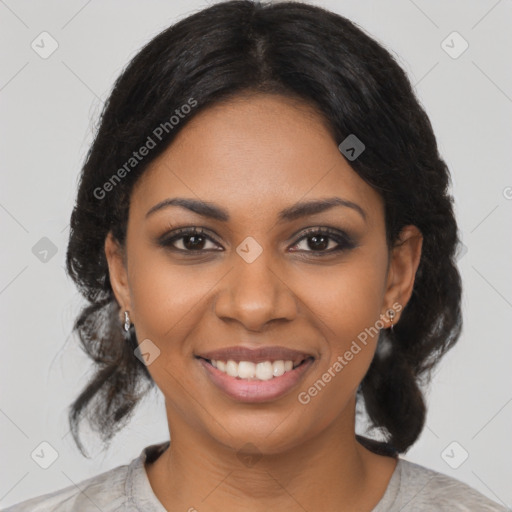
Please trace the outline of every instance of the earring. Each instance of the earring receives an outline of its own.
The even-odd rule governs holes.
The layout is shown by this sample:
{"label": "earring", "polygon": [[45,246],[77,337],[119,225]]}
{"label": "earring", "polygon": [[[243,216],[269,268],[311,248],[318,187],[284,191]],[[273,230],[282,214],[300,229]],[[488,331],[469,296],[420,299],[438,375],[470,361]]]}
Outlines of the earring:
{"label": "earring", "polygon": [[125,317],[124,325],[124,329],[127,333],[129,331],[131,323],[128,311],[124,311],[124,319]]}
{"label": "earring", "polygon": [[390,328],[391,332],[393,332],[393,320],[395,316],[395,312],[393,309],[389,309],[387,312],[387,314],[390,319],[391,323]]}

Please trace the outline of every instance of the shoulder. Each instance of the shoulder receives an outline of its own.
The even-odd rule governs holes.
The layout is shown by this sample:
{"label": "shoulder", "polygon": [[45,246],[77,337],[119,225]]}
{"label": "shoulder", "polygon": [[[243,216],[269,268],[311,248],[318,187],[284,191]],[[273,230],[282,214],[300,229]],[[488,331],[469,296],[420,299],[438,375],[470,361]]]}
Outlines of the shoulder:
{"label": "shoulder", "polygon": [[129,466],[123,465],[110,470],[78,483],[54,492],[49,493],[27,500],[8,508],[3,512],[68,512],[72,511],[89,512],[101,510],[103,512],[113,512],[119,510],[127,510],[126,505],[128,499],[125,492],[125,484]]}
{"label": "shoulder", "polygon": [[505,507],[491,500],[470,486],[454,478],[412,462],[400,458],[400,490],[397,496],[397,503],[404,512],[409,510],[420,511],[426,510],[472,512],[507,512]]}
{"label": "shoulder", "polygon": [[161,505],[153,493],[144,468],[145,462],[153,462],[169,445],[169,441],[151,445],[144,448],[141,453],[128,464],[117,467],[76,484],[71,485],[63,489],[27,500],[7,508],[4,512],[135,512],[141,510],[148,512],[165,510]]}

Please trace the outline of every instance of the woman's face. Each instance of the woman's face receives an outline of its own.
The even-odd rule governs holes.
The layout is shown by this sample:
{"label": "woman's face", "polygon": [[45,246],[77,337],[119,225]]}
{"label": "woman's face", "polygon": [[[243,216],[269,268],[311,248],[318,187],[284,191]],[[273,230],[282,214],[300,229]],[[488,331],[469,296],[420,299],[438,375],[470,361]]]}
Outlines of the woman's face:
{"label": "woman's face", "polygon": [[[301,444],[335,423],[351,425],[355,393],[373,358],[380,328],[390,326],[389,317],[381,317],[389,308],[396,310],[395,323],[410,296],[421,249],[421,239],[412,225],[403,231],[404,244],[389,253],[385,236],[384,204],[380,196],[354,172],[319,117],[311,111],[278,95],[258,95],[235,100],[200,112],[179,134],[171,146],[155,160],[138,182],[131,198],[126,243],[126,267],[110,236],[105,242],[111,281],[122,311],[128,310],[152,376],[165,397],[171,432],[174,423],[238,449],[249,441],[262,452],[273,453]],[[295,350],[315,358],[297,369],[268,380],[245,380],[227,375],[196,356],[231,347],[264,348],[273,346]],[[178,198],[208,203],[215,216],[174,205],[154,209],[160,202]],[[281,354],[260,357],[259,375],[281,374]],[[296,209],[300,206],[328,199],[340,204],[322,208]],[[202,235],[180,234],[171,240],[178,229],[201,229]],[[251,372],[253,367],[242,362],[243,369]]]}

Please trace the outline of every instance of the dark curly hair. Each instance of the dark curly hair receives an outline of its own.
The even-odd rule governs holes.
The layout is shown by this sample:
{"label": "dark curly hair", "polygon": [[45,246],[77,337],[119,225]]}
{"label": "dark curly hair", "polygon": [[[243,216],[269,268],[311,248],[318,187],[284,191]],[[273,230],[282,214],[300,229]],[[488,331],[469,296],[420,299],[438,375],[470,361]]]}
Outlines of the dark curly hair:
{"label": "dark curly hair", "polygon": [[[72,214],[66,260],[67,271],[87,301],[73,325],[87,354],[95,361],[95,373],[69,409],[71,432],[79,449],[85,456],[78,430],[85,418],[106,444],[128,422],[140,398],[155,385],[145,365],[133,354],[138,343],[132,326],[127,341],[121,325],[120,310],[110,283],[104,244],[109,230],[124,248],[131,189],[150,163],[169,146],[175,136],[200,110],[245,93],[274,93],[302,100],[320,113],[338,143],[353,133],[367,146],[364,152],[350,164],[360,177],[382,195],[385,205],[386,240],[389,248],[398,242],[398,236],[404,225],[413,224],[423,233],[423,247],[412,295],[393,330],[381,329],[378,348],[386,342],[390,350],[377,352],[357,392],[358,406],[362,400],[372,427],[380,429],[386,439],[382,446],[403,453],[415,442],[424,427],[426,406],[420,386],[431,378],[431,371],[445,352],[455,344],[461,332],[461,279],[456,266],[458,230],[448,189],[450,182],[449,170],[439,153],[431,124],[406,75],[390,53],[350,20],[319,7],[297,2],[263,4],[242,0],[222,2],[195,13],[166,29],[142,48],[117,79],[103,110],[94,141],[87,154],[80,177],[77,199]],[[159,134],[157,145],[128,171],[115,175],[155,133]],[[168,119],[184,105],[191,104],[192,97],[196,106],[171,127]]]}

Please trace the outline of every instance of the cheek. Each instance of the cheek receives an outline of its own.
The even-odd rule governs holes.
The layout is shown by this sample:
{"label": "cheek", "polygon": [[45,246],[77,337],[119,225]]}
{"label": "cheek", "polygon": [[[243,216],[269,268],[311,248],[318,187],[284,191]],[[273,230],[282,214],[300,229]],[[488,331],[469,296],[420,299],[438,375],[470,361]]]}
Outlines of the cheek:
{"label": "cheek", "polygon": [[319,318],[333,335],[339,335],[341,339],[356,335],[370,325],[374,325],[381,311],[385,288],[385,265],[379,264],[372,260],[355,256],[351,261],[332,267],[328,271],[324,269],[309,275],[306,280],[303,275],[299,280],[304,282],[301,293],[302,297],[307,297],[307,304],[314,310],[315,316]]}
{"label": "cheek", "polygon": [[173,265],[164,250],[147,249],[140,247],[134,249],[131,254],[130,283],[131,300],[134,311],[134,322],[139,341],[148,338],[155,342],[161,350],[172,351],[180,349],[178,342],[173,344],[171,340],[182,340],[188,336],[199,322],[199,318],[204,312],[206,297],[218,279],[212,272],[200,272],[201,278],[198,278],[199,273],[197,265]]}
{"label": "cheek", "polygon": [[356,264],[341,266],[327,278],[317,280],[318,287],[310,287],[315,290],[310,296],[313,315],[320,320],[318,327],[324,336],[323,344],[324,354],[316,372],[309,377],[299,391],[297,399],[304,406],[303,413],[316,419],[316,428],[321,429],[327,426],[340,411],[344,410],[367,372],[373,358],[381,325],[377,323],[381,310],[383,294],[382,276],[386,269],[374,264],[366,264],[360,258]]}
{"label": "cheek", "polygon": [[319,370],[321,379],[326,372],[325,379],[334,384],[327,384],[331,391],[343,389],[352,392],[363,378],[372,360],[382,325],[380,318],[385,290],[386,260],[361,251],[342,264],[331,267],[330,272],[319,271],[315,279],[308,279],[303,291],[304,297],[308,297],[307,304],[314,318],[318,320],[317,325],[324,337],[323,343],[324,353],[323,361]]}

